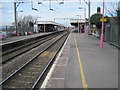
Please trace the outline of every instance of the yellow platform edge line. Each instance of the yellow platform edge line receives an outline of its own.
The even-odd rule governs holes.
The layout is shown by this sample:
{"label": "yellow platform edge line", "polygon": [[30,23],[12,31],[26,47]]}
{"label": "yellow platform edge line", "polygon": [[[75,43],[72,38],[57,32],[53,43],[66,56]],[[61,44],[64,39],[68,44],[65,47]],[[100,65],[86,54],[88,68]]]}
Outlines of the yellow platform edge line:
{"label": "yellow platform edge line", "polygon": [[80,57],[80,53],[78,49],[78,47],[75,36],[74,35],[74,40],[76,48],[78,59],[80,69],[80,73],[82,81],[82,85],[84,89],[84,90],[88,90],[88,86],[86,81],[84,73],[83,68],[82,62]]}

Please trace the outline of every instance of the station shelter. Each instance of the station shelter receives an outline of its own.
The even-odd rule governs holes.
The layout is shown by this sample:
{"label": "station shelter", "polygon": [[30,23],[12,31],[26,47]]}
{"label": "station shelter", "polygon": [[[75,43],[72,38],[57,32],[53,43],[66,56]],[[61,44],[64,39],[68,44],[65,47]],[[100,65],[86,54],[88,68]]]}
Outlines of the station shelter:
{"label": "station shelter", "polygon": [[47,32],[58,31],[66,29],[65,28],[65,26],[61,24],[51,21],[37,21],[37,24],[34,25],[34,32]]}

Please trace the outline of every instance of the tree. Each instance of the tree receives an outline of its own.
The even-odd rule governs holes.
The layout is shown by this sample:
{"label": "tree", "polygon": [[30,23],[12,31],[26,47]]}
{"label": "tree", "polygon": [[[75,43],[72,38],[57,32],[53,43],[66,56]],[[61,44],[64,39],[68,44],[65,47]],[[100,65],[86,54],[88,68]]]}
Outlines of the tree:
{"label": "tree", "polygon": [[111,17],[112,17],[115,23],[118,23],[119,20],[118,15],[119,11],[118,13],[119,5],[120,1],[118,2],[111,2],[110,6],[109,4],[110,7],[105,7],[106,11],[107,14]]}
{"label": "tree", "polygon": [[37,19],[37,18],[30,15],[26,16],[21,17],[23,16],[20,17],[18,22],[18,26],[29,27],[29,26],[33,26]]}
{"label": "tree", "polygon": [[98,29],[100,29],[102,25],[102,23],[100,21],[101,17],[102,19],[102,14],[95,13],[97,14],[92,15],[90,19],[90,23],[93,25],[94,23]]}

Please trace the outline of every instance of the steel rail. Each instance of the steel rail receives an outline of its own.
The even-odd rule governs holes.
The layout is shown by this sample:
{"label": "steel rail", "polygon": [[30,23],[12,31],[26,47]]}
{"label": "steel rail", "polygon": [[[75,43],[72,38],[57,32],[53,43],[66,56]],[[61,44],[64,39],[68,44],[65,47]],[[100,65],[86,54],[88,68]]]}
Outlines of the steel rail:
{"label": "steel rail", "polygon": [[34,90],[37,85],[44,74],[49,67],[52,62],[55,58],[62,47],[67,38],[66,38],[60,47],[57,49],[56,53],[51,59],[43,71],[40,75],[39,77],[34,84],[31,89],[32,90]]}
{"label": "steel rail", "polygon": [[44,49],[39,53],[36,55],[31,59],[27,62],[14,72],[1,82],[0,81],[0,85],[4,84],[6,82],[16,74],[26,66],[36,58],[46,50],[49,48],[59,40],[63,37],[62,36],[63,36],[67,33],[63,33],[65,34],[61,36],[60,38],[56,40],[51,44]]}
{"label": "steel rail", "polygon": [[[58,34],[53,35],[55,36],[50,36],[46,38],[43,38],[41,41],[41,39],[36,41],[31,44],[28,46],[27,47],[28,47],[30,48],[27,49],[28,50],[24,50],[15,55],[12,56],[11,54],[11,57],[8,58],[4,60],[2,60],[2,63],[4,63],[10,60],[10,59],[14,59],[13,58],[22,54],[40,45],[41,44],[46,43],[44,42],[48,41],[58,35]],[[25,47],[26,49],[26,45],[25,46],[20,48],[12,52],[14,54],[16,51],[17,53],[17,50],[24,49]],[[36,44],[38,44],[33,46],[32,45],[33,43]],[[6,54],[7,56],[10,52]],[[5,57],[4,54],[3,57]],[[40,41],[42,42],[37,42]],[[31,47],[29,47],[29,46],[31,46]]]}
{"label": "steel rail", "polygon": [[[25,45],[20,46],[16,48],[10,49],[9,51],[5,51],[1,54],[3,55],[11,52],[19,49],[28,45],[30,45],[42,39],[44,39],[44,37],[53,35],[55,33],[50,33],[52,34],[46,34],[48,35],[39,36],[42,38],[35,41],[31,41],[33,42],[27,43],[25,42]],[[40,37],[33,37],[33,38],[21,40],[22,41],[19,40],[18,42],[22,42],[23,40],[23,42],[31,39],[36,39]],[[55,34],[57,34],[56,32]],[[16,41],[15,43],[17,43]],[[11,42],[10,44],[12,44]],[[9,44],[8,43],[8,45],[9,45]],[[3,44],[3,46],[4,46],[4,45]]]}
{"label": "steel rail", "polygon": [[[56,34],[60,32],[60,33],[65,31],[57,31],[52,33],[39,36],[30,38],[28,40],[27,38],[25,39],[20,40],[16,41],[9,42],[6,44],[4,44],[1,46],[0,47],[2,47],[6,45],[12,44],[13,43],[22,42],[27,41],[31,39],[39,39],[41,36],[41,39],[47,36],[52,36],[50,35]],[[18,48],[14,48],[8,51],[6,51],[2,52],[2,56],[4,54],[6,54],[20,48],[24,47],[25,45],[22,44],[22,47],[21,44]],[[27,43],[25,42],[27,46],[28,45],[34,43],[34,40],[33,42]],[[7,48],[7,50],[8,50],[8,49]]]}

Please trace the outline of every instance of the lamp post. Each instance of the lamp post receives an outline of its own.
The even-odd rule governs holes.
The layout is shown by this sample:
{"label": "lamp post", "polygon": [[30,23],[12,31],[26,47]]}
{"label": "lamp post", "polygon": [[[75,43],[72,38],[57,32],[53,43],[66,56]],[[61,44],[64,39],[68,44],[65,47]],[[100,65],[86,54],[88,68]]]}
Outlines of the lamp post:
{"label": "lamp post", "polygon": [[53,11],[55,10],[51,8],[51,0],[49,0],[49,10]]}
{"label": "lamp post", "polygon": [[89,31],[90,29],[90,14],[91,10],[90,12],[91,5],[90,4],[90,0],[87,2],[84,0],[84,1],[88,6],[88,14],[89,22],[88,20],[89,26]]}
{"label": "lamp post", "polygon": [[79,9],[84,9],[84,21],[85,19],[84,24],[85,22],[84,27],[84,36],[86,36],[86,8],[79,7]]}
{"label": "lamp post", "polygon": [[80,24],[79,24],[81,17],[81,15],[77,15],[75,16],[79,16],[78,21],[78,32],[79,34],[79,30],[80,28],[80,32],[81,34]]}
{"label": "lamp post", "polygon": [[64,0],[63,0],[58,4],[60,5],[64,4]]}
{"label": "lamp post", "polygon": [[[103,48],[103,40],[104,34],[103,36],[104,28],[104,22],[102,22],[102,28],[100,41],[100,48]],[[103,4],[102,13],[102,18],[104,18],[104,0],[102,0],[102,6]]]}
{"label": "lamp post", "polygon": [[40,20],[38,19],[42,17],[37,17],[37,20],[35,21],[36,23],[36,27],[37,27],[35,31],[36,32],[37,32],[38,34],[39,30],[41,30],[41,26],[38,25],[38,23]]}
{"label": "lamp post", "polygon": [[[18,30],[18,12],[24,12],[22,11],[16,11],[16,15],[17,19],[16,17],[16,24]],[[17,29],[17,36],[19,36],[19,33]]]}
{"label": "lamp post", "polygon": [[38,9],[34,8],[33,5],[33,1],[31,0],[31,6],[32,10],[38,11]]}
{"label": "lamp post", "polygon": [[17,20],[17,10],[18,6],[22,3],[25,3],[23,2],[14,2],[14,14],[15,22],[15,26],[16,36],[18,34],[18,30],[16,29],[18,29]]}

